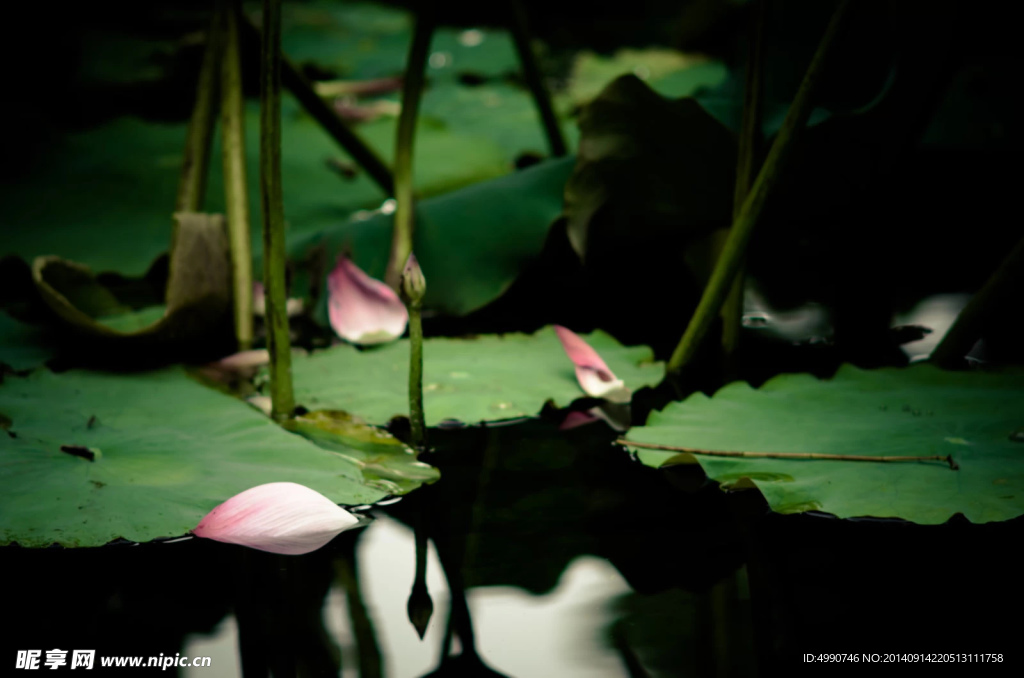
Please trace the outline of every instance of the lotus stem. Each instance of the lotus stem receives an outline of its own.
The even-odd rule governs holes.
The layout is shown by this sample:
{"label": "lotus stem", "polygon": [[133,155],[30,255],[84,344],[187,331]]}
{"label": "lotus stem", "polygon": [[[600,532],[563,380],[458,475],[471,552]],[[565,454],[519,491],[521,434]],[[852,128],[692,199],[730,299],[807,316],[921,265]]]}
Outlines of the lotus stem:
{"label": "lotus stem", "polygon": [[240,0],[228,0],[223,4],[222,21],[224,43],[221,64],[221,101],[223,166],[226,212],[230,246],[234,293],[235,329],[239,351],[250,350],[253,339],[252,258],[250,232],[250,221],[245,151],[245,126],[239,30]]}
{"label": "lotus stem", "polygon": [[524,79],[531,93],[542,123],[551,155],[555,157],[562,157],[568,154],[567,146],[562,133],[532,47],[528,30],[527,14],[521,0],[509,0],[512,14],[511,29],[512,35],[523,72]]}
{"label": "lotus stem", "polygon": [[423,340],[421,303],[409,304],[410,367],[409,382],[411,436],[412,447],[417,450],[422,450],[425,444],[425,416],[423,402],[422,380],[423,364]]}
{"label": "lotus stem", "polygon": [[435,24],[433,2],[424,3],[416,19],[413,39],[408,56],[403,86],[401,109],[398,125],[394,166],[396,210],[394,218],[392,247],[384,281],[397,291],[404,265],[412,251],[414,223],[413,155],[417,116],[422,92],[424,87],[427,58]]}
{"label": "lotus stem", "polygon": [[991,313],[998,309],[1000,297],[1015,290],[1020,290],[1024,281],[1024,238],[1021,238],[999,266],[958,315],[954,323],[930,356],[931,361],[940,366],[948,368],[962,366],[964,358],[981,335],[983,327]]}
{"label": "lotus stem", "polygon": [[[739,139],[732,219],[736,220],[749,193],[755,175],[756,161],[761,140],[763,73],[763,49],[768,0],[756,0],[756,15],[751,27],[745,78],[744,103]],[[736,373],[736,353],[739,343],[744,300],[745,274],[742,262],[721,312],[722,323],[722,344],[727,378],[731,379]]]}
{"label": "lotus stem", "polygon": [[[339,118],[336,112],[325,103],[299,69],[286,55],[281,54],[281,77],[282,83],[298,101],[309,115],[314,118],[331,137],[374,182],[389,196],[393,193],[393,180],[391,172],[377,154]],[[261,42],[261,31],[248,20],[243,17],[241,27],[255,45]]]}
{"label": "lotus stem", "polygon": [[696,311],[668,363],[668,371],[676,376],[690,364],[719,313],[740,268],[752,233],[768,197],[773,190],[794,147],[795,143],[811,112],[814,92],[826,65],[827,58],[852,4],[851,0],[840,0],[807,70],[798,91],[765,161],[731,228],[724,247]]}
{"label": "lotus stem", "polygon": [[261,54],[260,161],[261,207],[263,224],[264,282],[267,309],[266,316],[268,349],[270,357],[270,393],[272,401],[272,417],[279,422],[292,416],[294,409],[294,398],[292,384],[289,327],[286,309],[285,250],[285,231],[281,177],[281,127],[280,123],[281,71],[280,67],[281,13],[280,0],[264,0]]}
{"label": "lotus stem", "polygon": [[708,450],[650,443],[643,443],[619,438],[616,442],[622,445],[637,448],[659,450],[708,456],[808,460],[858,461],[871,462],[910,462],[937,461],[945,463],[954,471],[960,468],[951,455],[943,456],[884,456],[811,453],[764,452]]}
{"label": "lotus stem", "polygon": [[186,144],[174,212],[200,212],[204,202],[211,143],[215,121],[215,107],[218,85],[218,67],[221,45],[219,19],[216,12],[207,31],[205,50],[196,88],[196,98],[187,131]]}

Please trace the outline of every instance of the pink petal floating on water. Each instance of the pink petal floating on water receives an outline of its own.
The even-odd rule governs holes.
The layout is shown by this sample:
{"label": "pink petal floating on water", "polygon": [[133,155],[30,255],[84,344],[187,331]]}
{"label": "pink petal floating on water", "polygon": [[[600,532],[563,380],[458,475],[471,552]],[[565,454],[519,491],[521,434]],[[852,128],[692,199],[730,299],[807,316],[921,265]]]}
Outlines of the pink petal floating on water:
{"label": "pink petal floating on water", "polygon": [[196,536],[280,554],[296,555],[308,553],[322,547],[341,532],[358,524],[358,519],[323,495],[305,486],[288,482],[278,482],[257,486],[232,497],[209,512],[191,532]]}
{"label": "pink petal floating on water", "polygon": [[580,337],[569,329],[556,325],[555,330],[568,356],[575,366],[577,379],[584,392],[591,397],[604,398],[613,402],[625,402],[630,399],[631,393],[622,380],[616,378],[597,352]]}
{"label": "pink petal floating on water", "polygon": [[586,411],[570,411],[560,425],[558,430],[568,430],[596,422],[600,420],[616,431],[622,432],[629,429],[631,422],[631,415],[629,403],[605,402]]}
{"label": "pink petal floating on water", "polygon": [[340,337],[352,343],[365,345],[384,343],[398,338],[404,333],[408,320],[408,312],[405,305],[394,291],[384,283],[368,276],[345,256],[340,256],[336,268],[328,275],[329,303],[329,318],[331,326]]}
{"label": "pink petal floating on water", "polygon": [[570,411],[560,425],[558,430],[568,430],[596,422],[601,419],[590,411]]}

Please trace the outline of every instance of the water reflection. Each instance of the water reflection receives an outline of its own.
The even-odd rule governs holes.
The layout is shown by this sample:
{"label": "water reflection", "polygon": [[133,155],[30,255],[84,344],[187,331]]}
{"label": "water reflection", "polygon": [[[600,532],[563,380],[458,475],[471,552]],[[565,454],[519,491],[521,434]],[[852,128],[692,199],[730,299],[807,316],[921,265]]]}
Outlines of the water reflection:
{"label": "water reflection", "polygon": [[[315,675],[414,677],[429,675],[474,675],[598,677],[631,675],[630,661],[649,666],[652,675],[673,675],[657,668],[682,647],[690,655],[697,647],[695,629],[714,627],[708,594],[674,593],[690,601],[672,614],[688,614],[689,621],[668,620],[677,631],[650,634],[639,611],[679,584],[708,591],[739,564],[734,531],[715,488],[679,490],[673,475],[638,465],[624,451],[610,444],[616,433],[600,423],[561,433],[555,423],[537,420],[513,425],[433,431],[436,450],[431,460],[443,469],[443,480],[394,505],[373,509],[378,519],[362,531],[344,534],[320,552],[294,559],[221,547],[244,557],[246,570],[233,616],[222,622],[215,636],[189,636],[184,652],[215,657],[227,675],[273,672]],[[435,609],[421,642],[405,611],[415,572],[415,524],[429,537],[425,579]],[[707,521],[680,520],[699,506]],[[304,656],[287,661],[281,647]],[[332,578],[328,591],[320,588],[326,572]],[[285,591],[291,602],[286,606],[276,589]],[[687,559],[678,558],[679,547],[686,549]]]}
{"label": "water reflection", "polygon": [[[272,555],[205,540],[79,550],[0,548],[2,573],[9,627],[0,638],[1,656],[13,657],[17,649],[97,649],[97,655],[212,656],[213,670],[167,670],[166,676],[340,676],[344,678],[447,676],[563,677],[780,675],[783,668],[799,664],[802,651],[835,651],[836,641],[870,651],[925,648],[939,627],[965,651],[1006,651],[1016,629],[996,613],[1024,605],[1013,553],[1024,521],[972,526],[960,518],[946,525],[920,526],[889,520],[839,520],[815,514],[772,515],[756,489],[720,490],[685,464],[658,471],[635,463],[625,451],[612,445],[616,432],[599,423],[559,432],[556,423],[537,420],[510,426],[431,431],[443,480],[393,505],[373,509],[378,519],[365,529],[344,533],[322,550],[301,557]],[[435,609],[422,641],[408,619],[406,604],[415,575],[415,524],[429,537],[425,578]],[[971,595],[953,595],[961,582],[970,582]]]}
{"label": "water reflection", "polygon": [[[20,610],[16,632],[3,639],[5,648],[95,648],[99,654],[212,656],[214,670],[180,669],[178,675],[395,677],[437,675],[594,677],[636,675],[636,665],[645,667],[645,675],[673,675],[662,659],[686,656],[687,665],[714,666],[723,634],[707,630],[729,627],[736,637],[723,646],[750,646],[749,633],[722,612],[742,603],[731,589],[715,604],[718,582],[730,581],[742,560],[737,531],[723,493],[699,480],[680,484],[673,473],[642,467],[612,443],[617,433],[600,423],[560,432],[557,421],[532,420],[518,425],[431,431],[437,449],[431,460],[443,469],[442,480],[393,505],[372,509],[377,518],[368,528],[344,533],[326,547],[305,556],[281,556],[203,540],[77,550],[0,549],[7,580],[26,583],[10,597],[11,609]],[[415,575],[414,525],[419,524],[429,539],[425,577],[435,610],[421,641],[407,616],[406,604]],[[683,600],[668,617],[649,605],[660,600]]]}

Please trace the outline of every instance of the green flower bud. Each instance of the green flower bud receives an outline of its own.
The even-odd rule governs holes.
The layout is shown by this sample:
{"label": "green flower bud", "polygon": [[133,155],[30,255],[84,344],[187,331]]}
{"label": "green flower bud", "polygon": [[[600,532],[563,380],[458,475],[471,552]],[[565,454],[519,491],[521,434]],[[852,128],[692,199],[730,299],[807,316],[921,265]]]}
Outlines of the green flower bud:
{"label": "green flower bud", "polygon": [[426,284],[424,276],[414,254],[410,254],[402,273],[400,283],[400,290],[405,301],[410,304],[419,304],[422,300],[425,294]]}

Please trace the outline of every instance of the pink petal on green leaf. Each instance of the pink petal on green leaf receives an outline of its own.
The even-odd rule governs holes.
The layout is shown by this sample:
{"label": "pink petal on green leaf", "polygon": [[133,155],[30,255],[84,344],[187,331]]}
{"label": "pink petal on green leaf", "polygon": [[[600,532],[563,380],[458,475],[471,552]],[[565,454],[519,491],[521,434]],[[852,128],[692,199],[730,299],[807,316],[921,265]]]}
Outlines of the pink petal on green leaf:
{"label": "pink petal on green leaf", "polygon": [[575,366],[577,379],[584,392],[591,397],[604,398],[613,402],[625,402],[630,399],[631,393],[622,380],[616,378],[597,352],[580,337],[569,329],[556,325],[555,330],[568,356]]}
{"label": "pink petal on green leaf", "polygon": [[394,291],[384,283],[368,276],[345,256],[340,256],[336,266],[328,277],[329,301],[329,318],[331,326],[340,337],[352,343],[365,345],[384,343],[398,338],[404,333],[408,320],[408,313],[405,305]]}
{"label": "pink petal on green leaf", "polygon": [[311,552],[322,547],[343,531],[358,524],[358,519],[323,495],[305,486],[288,482],[277,482],[258,486],[245,491],[220,504],[204,517],[192,532],[196,536],[280,554],[297,555]]}

